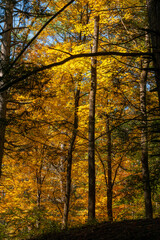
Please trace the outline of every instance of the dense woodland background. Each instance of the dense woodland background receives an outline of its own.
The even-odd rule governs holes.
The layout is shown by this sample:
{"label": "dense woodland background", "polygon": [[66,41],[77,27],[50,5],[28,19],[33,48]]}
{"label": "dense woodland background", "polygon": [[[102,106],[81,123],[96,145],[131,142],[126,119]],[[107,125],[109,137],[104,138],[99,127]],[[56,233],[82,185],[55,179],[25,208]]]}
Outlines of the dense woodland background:
{"label": "dense woodland background", "polygon": [[160,8],[160,4],[155,1],[135,0],[79,0],[75,1],[53,0],[0,0],[1,51],[0,74],[0,163],[1,169],[0,192],[0,239],[24,239],[54,229],[65,228],[89,222],[102,221],[118,221],[126,219],[152,218],[158,217],[160,213],[160,116],[159,111],[160,87],[159,34],[158,12]]}

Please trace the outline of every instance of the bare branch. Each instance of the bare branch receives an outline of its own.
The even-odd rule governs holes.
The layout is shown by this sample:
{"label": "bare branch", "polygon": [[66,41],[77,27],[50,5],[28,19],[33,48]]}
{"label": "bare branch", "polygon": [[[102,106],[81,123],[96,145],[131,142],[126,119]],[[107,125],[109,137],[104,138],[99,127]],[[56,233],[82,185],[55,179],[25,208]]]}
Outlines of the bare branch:
{"label": "bare branch", "polygon": [[49,19],[41,28],[35,35],[22,50],[12,63],[9,67],[4,74],[5,77],[7,74],[15,64],[18,60],[23,54],[26,50],[33,42],[40,34],[50,22],[54,19],[62,12],[70,5],[76,0],[72,0],[62,8]]}
{"label": "bare branch", "polygon": [[[15,75],[15,80],[14,77],[8,82],[1,86],[0,91],[1,92],[3,92],[7,90],[7,89],[15,84],[20,82],[31,76],[40,72],[51,68],[54,67],[62,65],[69,61],[74,59],[87,57],[100,56],[114,56],[131,57],[148,56],[152,56],[152,53],[144,52],[133,52],[129,53],[125,52],[98,52],[94,53],[82,53],[74,55],[70,55],[72,56],[66,58],[61,61],[52,63],[51,64],[40,67],[37,68],[31,71],[30,71],[18,78]],[[2,79],[2,78],[0,79],[1,81]]]}

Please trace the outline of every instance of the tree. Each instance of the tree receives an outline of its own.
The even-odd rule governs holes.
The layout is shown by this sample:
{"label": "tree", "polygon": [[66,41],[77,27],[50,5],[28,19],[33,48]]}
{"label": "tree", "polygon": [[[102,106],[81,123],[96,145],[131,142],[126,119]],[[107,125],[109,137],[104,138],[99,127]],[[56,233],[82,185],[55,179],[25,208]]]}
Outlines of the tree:
{"label": "tree", "polygon": [[142,170],[142,174],[144,189],[145,212],[146,219],[147,218],[152,218],[153,216],[152,206],[151,197],[150,177],[149,171],[148,160],[148,128],[147,119],[146,100],[146,86],[148,71],[147,69],[149,68],[149,59],[145,59],[144,61],[143,59],[143,66],[144,70],[141,71],[140,78],[140,100],[141,120],[141,154]]}
{"label": "tree", "polygon": [[[88,205],[88,220],[91,221],[95,219],[95,104],[96,98],[97,78],[97,72],[96,67],[97,61],[96,59],[92,57],[91,60],[91,86],[89,98],[89,138],[88,157],[88,162],[89,182],[89,186]],[[97,52],[98,48],[99,25],[99,16],[94,17],[94,28],[93,43],[92,52],[95,53]]]}
{"label": "tree", "polygon": [[107,177],[108,175],[107,188],[107,209],[108,217],[109,221],[113,221],[113,214],[112,207],[113,195],[113,191],[112,174],[112,143],[110,125],[110,120],[108,115],[106,115],[106,130],[107,146],[107,166],[108,172]]}
{"label": "tree", "polygon": [[72,177],[71,179],[72,167],[72,163],[73,153],[75,142],[77,136],[78,126],[78,110],[80,94],[80,89],[77,89],[75,95],[75,104],[74,115],[73,130],[69,146],[68,153],[66,157],[67,165],[66,182],[66,187],[64,201],[64,205],[63,222],[63,228],[67,228],[68,220],[69,208],[71,192],[71,185]]}
{"label": "tree", "polygon": [[[75,1],[73,0],[72,0],[63,7],[46,22],[41,28],[27,44],[23,42],[22,46],[23,46],[22,50],[19,52],[16,50],[12,51],[12,62],[10,61],[11,57],[11,44],[16,45],[16,43],[17,39],[14,38],[15,43],[13,43],[11,38],[11,34],[13,30],[13,20],[14,18],[13,13],[15,2],[11,0],[7,0],[5,5],[1,7],[4,8],[5,15],[4,20],[4,26],[2,32],[1,54],[1,64],[0,68],[1,86],[8,84],[10,82],[12,82],[10,74],[15,76],[16,79],[18,74],[14,74],[20,71],[16,69],[18,67],[15,67],[18,62],[23,54],[29,47],[32,43],[39,35],[47,25],[70,5]],[[0,94],[0,139],[1,137],[0,146],[0,175],[1,177],[1,172],[2,162],[4,150],[5,132],[6,120],[6,114],[7,94],[7,89],[1,93]],[[31,15],[27,12],[19,9],[20,13],[20,14],[24,14],[27,17]],[[25,42],[28,36],[28,32],[25,37],[24,36]],[[41,13],[40,3],[39,5],[39,10]],[[30,3],[34,5],[34,1]],[[24,71],[20,68],[22,72]],[[20,17],[20,22],[21,20],[21,16]],[[16,56],[13,54],[16,53]],[[24,72],[25,72],[26,75],[26,69]],[[3,1],[1,4],[3,5]],[[36,8],[36,12],[37,14],[37,10]],[[16,30],[17,26],[15,26]],[[29,70],[30,72],[30,68],[29,66]],[[21,22],[25,21],[26,19]],[[39,12],[38,15],[39,17]]]}
{"label": "tree", "polygon": [[[1,61],[0,66],[0,76],[3,78],[4,73],[6,69],[10,63],[11,42],[11,34],[13,26],[13,7],[14,5],[12,1],[11,0],[7,0],[3,12],[4,10],[4,25],[2,31],[2,35],[1,48],[0,57]],[[6,121],[6,114],[7,96],[7,92],[2,92],[4,93],[0,93],[0,140],[0,176],[1,178],[1,173],[2,161],[4,150],[5,135]],[[2,79],[0,85],[1,87],[7,80],[7,78]]]}
{"label": "tree", "polygon": [[[148,162],[148,130],[147,117],[146,98],[146,88],[148,73],[148,71],[150,59],[147,58],[143,60],[142,67],[145,69],[141,71],[140,78],[140,101],[141,121],[141,151],[142,173],[144,189],[145,212],[146,219],[147,218],[152,218],[153,216],[152,204],[151,197],[150,177]],[[146,34],[146,45],[149,45],[148,40],[148,34]]]}
{"label": "tree", "polygon": [[146,1],[147,5],[148,13],[149,29],[145,31],[148,31],[151,37],[152,43],[153,60],[155,72],[155,76],[156,84],[157,86],[156,91],[158,91],[159,105],[160,107],[160,51],[159,53],[160,45],[160,34],[159,30],[160,22],[160,14],[159,16],[160,8],[160,2],[156,0],[148,0]]}

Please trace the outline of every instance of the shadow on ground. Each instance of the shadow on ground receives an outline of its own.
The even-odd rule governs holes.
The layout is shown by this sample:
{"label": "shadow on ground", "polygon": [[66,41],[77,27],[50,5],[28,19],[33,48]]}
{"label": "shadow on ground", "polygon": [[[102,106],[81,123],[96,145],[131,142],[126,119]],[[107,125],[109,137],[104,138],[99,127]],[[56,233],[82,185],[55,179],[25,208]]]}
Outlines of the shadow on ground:
{"label": "shadow on ground", "polygon": [[32,240],[160,240],[160,218],[155,218],[157,219],[150,220],[146,220],[142,219],[138,220],[128,220],[120,222],[114,222],[112,223],[108,222],[98,223],[95,225],[86,225],[82,227],[78,228],[70,229],[70,230],[57,233],[51,233],[44,235],[39,236],[36,238],[29,239]]}

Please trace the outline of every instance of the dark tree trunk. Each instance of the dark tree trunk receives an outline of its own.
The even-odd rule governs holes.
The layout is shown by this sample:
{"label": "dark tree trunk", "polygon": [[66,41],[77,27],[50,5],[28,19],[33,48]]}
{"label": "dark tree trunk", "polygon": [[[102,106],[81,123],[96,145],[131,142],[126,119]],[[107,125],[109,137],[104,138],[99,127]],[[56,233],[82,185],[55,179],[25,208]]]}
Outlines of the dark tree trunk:
{"label": "dark tree trunk", "polygon": [[2,164],[4,149],[5,136],[6,122],[6,108],[7,94],[5,93],[0,93],[0,176],[1,178],[2,170]]}
{"label": "dark tree trunk", "polygon": [[160,1],[158,0],[147,0],[148,15],[149,27],[149,32],[151,37],[152,43],[153,59],[155,70],[155,75],[157,87],[159,102],[159,107],[160,105]]}
{"label": "dark tree trunk", "polygon": [[[5,9],[4,22],[2,40],[1,45],[0,60],[0,75],[2,78],[6,68],[7,67],[8,67],[10,61],[10,57],[11,39],[11,34],[13,18],[13,5],[11,0],[6,0]],[[2,162],[4,150],[5,135],[6,123],[6,108],[7,98],[7,94],[5,91],[4,93],[0,93],[0,176],[1,178],[2,166]],[[5,78],[4,80],[1,80],[0,85],[1,86],[6,82]]]}
{"label": "dark tree trunk", "polygon": [[[64,202],[65,194],[65,178],[66,166],[65,162],[66,164],[66,145],[65,143],[61,143],[60,147],[61,149],[61,153],[60,164],[59,168],[60,180],[60,188],[61,196],[60,200],[62,204]],[[60,132],[63,133],[63,132],[64,131]]]}
{"label": "dark tree trunk", "polygon": [[[88,205],[88,221],[93,221],[95,218],[95,107],[96,93],[97,77],[97,73],[96,66],[97,62],[96,58],[92,57],[91,60],[91,86],[89,98],[89,137],[88,156],[88,160],[89,182],[89,186]],[[97,15],[94,20],[94,36],[92,52],[94,53],[97,52],[98,48],[99,25],[99,18]]]}
{"label": "dark tree trunk", "polygon": [[112,151],[111,140],[111,136],[110,125],[109,116],[107,116],[106,119],[106,130],[107,146],[107,167],[108,173],[107,190],[107,212],[109,221],[113,221],[113,216],[112,205],[113,193],[112,188],[113,190],[112,181],[112,153],[111,149]]}
{"label": "dark tree trunk", "polygon": [[68,151],[68,155],[66,161],[67,159],[67,169],[66,184],[66,188],[64,201],[64,205],[63,220],[62,226],[65,230],[67,228],[68,224],[69,207],[70,203],[71,187],[71,182],[72,162],[72,158],[74,147],[75,142],[77,134],[78,124],[78,110],[80,94],[80,90],[79,89],[76,91],[75,98],[75,106],[74,119],[74,123],[72,136],[70,144]]}
{"label": "dark tree trunk", "polygon": [[[141,120],[141,154],[142,170],[142,174],[144,191],[145,211],[145,217],[148,218],[152,218],[153,216],[152,206],[151,195],[150,178],[149,174],[148,159],[148,131],[147,120],[146,101],[146,86],[147,76],[147,72],[146,70],[142,70],[140,78],[140,100]],[[148,60],[144,60],[143,68],[146,69],[148,69],[149,65],[149,61]]]}
{"label": "dark tree trunk", "polygon": [[38,214],[36,222],[36,226],[39,230],[40,229],[41,221],[40,212],[41,206],[41,202],[42,188],[41,190],[42,186],[42,182],[43,182],[41,178],[42,178],[41,175],[41,168],[39,173],[37,170],[36,174],[37,182],[37,202]]}

